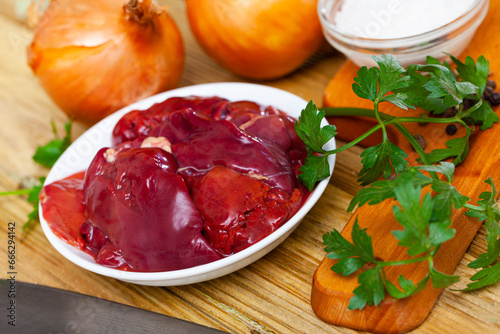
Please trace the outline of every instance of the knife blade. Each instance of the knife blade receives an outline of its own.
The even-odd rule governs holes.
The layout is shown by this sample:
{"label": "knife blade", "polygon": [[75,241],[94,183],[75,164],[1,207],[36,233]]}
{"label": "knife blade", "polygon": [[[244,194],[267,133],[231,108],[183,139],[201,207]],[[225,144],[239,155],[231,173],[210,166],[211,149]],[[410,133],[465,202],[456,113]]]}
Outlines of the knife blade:
{"label": "knife blade", "polygon": [[4,280],[0,280],[0,308],[2,312],[0,323],[0,333],[12,334],[19,333],[25,334],[36,333],[76,333],[80,334],[113,333],[127,334],[146,333],[188,334],[219,334],[224,332],[180,319],[165,315],[82,294],[50,287],[15,281]]}

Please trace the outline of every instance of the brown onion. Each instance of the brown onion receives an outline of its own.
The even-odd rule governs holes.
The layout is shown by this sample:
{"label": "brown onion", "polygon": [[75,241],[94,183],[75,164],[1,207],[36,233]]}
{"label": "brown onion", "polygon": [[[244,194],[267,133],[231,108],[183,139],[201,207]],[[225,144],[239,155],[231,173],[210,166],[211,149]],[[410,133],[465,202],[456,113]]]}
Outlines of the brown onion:
{"label": "brown onion", "polygon": [[218,63],[236,74],[247,78],[264,80],[278,78],[290,73],[299,67],[323,45],[324,40],[316,10],[317,0],[186,0],[187,10],[191,30],[205,51]]}
{"label": "brown onion", "polygon": [[33,41],[28,50],[28,62],[44,88],[57,105],[72,118],[87,124],[94,123],[111,113],[133,102],[177,86],[181,78],[184,65],[184,48],[181,35],[176,25],[164,8],[149,0],[101,0],[97,1],[79,0],[56,0],[51,2],[37,26]]}

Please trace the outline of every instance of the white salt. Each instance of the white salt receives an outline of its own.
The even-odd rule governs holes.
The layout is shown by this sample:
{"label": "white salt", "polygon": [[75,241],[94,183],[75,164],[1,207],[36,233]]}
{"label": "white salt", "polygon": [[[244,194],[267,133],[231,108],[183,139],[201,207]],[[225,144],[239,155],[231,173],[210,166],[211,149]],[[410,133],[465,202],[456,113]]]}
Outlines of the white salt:
{"label": "white salt", "polygon": [[471,9],[478,0],[355,0],[342,0],[339,5],[339,10],[335,15],[332,20],[339,30],[360,37],[378,39],[388,39],[406,37],[424,33],[438,28],[453,21]]}

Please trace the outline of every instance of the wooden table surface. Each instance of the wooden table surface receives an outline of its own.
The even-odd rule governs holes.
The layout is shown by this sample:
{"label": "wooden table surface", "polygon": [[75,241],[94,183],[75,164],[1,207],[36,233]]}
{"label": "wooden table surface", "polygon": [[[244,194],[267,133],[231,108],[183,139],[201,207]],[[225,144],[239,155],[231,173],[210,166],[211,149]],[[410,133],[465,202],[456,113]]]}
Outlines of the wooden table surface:
{"label": "wooden table surface", "polygon": [[[359,148],[354,148],[338,155],[333,177],[324,195],[302,223],[288,239],[266,256],[249,266],[225,277],[202,283],[176,287],[152,287],[129,284],[89,272],[73,264],[60,255],[49,243],[38,223],[26,234],[22,234],[21,226],[32,209],[23,197],[0,197],[0,278],[7,278],[7,228],[9,222],[16,222],[17,248],[17,280],[74,291],[165,314],[233,333],[355,333],[355,331],[327,324],[317,318],[310,307],[311,280],[315,270],[325,254],[322,245],[322,235],[334,228],[342,229],[350,217],[345,208],[360,186],[356,182],[356,175],[360,167]],[[53,139],[50,123],[52,119],[61,133],[67,118],[44,92],[26,63],[26,46],[31,42],[32,32],[20,23],[5,16],[0,16],[0,142],[0,191],[14,190],[27,177],[47,175],[48,170],[38,166],[31,159],[36,147]],[[467,293],[445,289],[428,318],[414,333],[500,333],[500,284],[477,291]],[[200,49],[190,31],[186,19],[184,2],[180,0],[164,1],[180,28],[186,45],[186,66],[180,86],[213,82],[244,81],[218,66]],[[318,58],[288,77],[263,84],[283,89],[321,105],[323,91],[345,59],[338,54],[331,52]],[[465,266],[485,250],[484,231],[482,227],[455,273],[465,277],[451,288],[464,288],[473,271]],[[73,140],[87,129],[77,123],[74,128]]]}

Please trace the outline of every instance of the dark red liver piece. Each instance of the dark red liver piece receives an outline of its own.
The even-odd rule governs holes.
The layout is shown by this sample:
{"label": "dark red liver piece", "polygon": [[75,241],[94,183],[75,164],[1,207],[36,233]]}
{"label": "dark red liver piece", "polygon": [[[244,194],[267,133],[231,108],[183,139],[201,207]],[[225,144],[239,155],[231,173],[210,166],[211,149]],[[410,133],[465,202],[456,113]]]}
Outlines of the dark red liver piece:
{"label": "dark red liver piece", "polygon": [[[112,162],[107,162],[104,156],[104,149],[100,151],[92,163],[86,176],[85,185],[85,199],[89,223],[102,231],[116,248],[111,251],[121,251],[121,256],[133,271],[163,271],[187,268],[217,260],[221,257],[201,234],[204,225],[202,217],[190,197],[186,186],[181,176],[176,173],[177,165],[172,155],[159,148],[132,148],[118,153]],[[110,256],[102,257],[105,262]],[[91,237],[86,241],[92,243]],[[116,261],[115,257],[111,257],[112,261]],[[110,251],[104,247],[104,251]]]}

